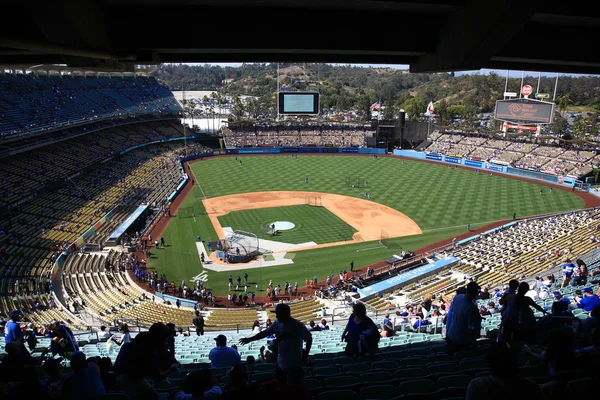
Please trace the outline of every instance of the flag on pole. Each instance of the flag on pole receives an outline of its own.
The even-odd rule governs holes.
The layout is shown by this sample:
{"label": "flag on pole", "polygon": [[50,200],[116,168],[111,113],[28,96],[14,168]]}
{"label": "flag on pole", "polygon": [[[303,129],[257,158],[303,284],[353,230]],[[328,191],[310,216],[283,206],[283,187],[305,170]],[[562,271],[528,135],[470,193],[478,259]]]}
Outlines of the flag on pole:
{"label": "flag on pole", "polygon": [[434,109],[433,102],[430,102],[425,113],[425,115],[430,116],[430,115],[434,115],[435,111]]}

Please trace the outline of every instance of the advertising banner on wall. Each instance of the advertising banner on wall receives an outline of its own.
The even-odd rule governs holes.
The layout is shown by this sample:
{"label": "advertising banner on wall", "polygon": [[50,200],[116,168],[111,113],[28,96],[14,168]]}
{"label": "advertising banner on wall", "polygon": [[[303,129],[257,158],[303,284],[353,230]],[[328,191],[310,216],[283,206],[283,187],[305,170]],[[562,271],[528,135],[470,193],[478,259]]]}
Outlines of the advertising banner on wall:
{"label": "advertising banner on wall", "polygon": [[461,164],[461,161],[463,161],[459,158],[446,156],[444,159],[446,162],[456,164]]}
{"label": "advertising banner on wall", "polygon": [[499,172],[504,172],[504,171],[503,167],[499,165],[487,164],[486,168],[489,170]]}
{"label": "advertising banner on wall", "polygon": [[434,153],[430,153],[426,155],[426,159],[440,161],[442,161],[442,156]]}
{"label": "advertising banner on wall", "polygon": [[483,164],[482,162],[478,161],[469,160],[465,160],[464,165],[473,167],[478,168],[482,168]]}

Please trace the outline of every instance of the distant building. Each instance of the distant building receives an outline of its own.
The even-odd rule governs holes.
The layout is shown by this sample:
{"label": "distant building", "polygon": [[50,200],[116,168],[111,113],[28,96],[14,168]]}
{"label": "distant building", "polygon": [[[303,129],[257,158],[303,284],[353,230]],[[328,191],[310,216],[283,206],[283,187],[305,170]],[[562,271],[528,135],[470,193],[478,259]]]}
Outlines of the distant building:
{"label": "distant building", "polygon": [[230,83],[231,83],[236,79],[232,78],[227,78],[223,80],[222,79],[222,84],[224,85]]}

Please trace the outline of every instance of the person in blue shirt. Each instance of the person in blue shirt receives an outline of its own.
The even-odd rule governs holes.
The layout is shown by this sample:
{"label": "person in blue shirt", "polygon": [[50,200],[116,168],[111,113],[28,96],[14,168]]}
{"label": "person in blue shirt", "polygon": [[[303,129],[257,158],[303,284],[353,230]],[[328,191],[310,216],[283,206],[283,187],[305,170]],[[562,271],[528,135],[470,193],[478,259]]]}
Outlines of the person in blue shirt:
{"label": "person in blue shirt", "polygon": [[570,259],[567,259],[563,265],[562,268],[564,275],[563,282],[561,287],[566,287],[570,282],[573,276],[575,268],[576,268],[574,264],[572,263]]}
{"label": "person in blue shirt", "polygon": [[24,339],[23,331],[19,322],[22,315],[20,311],[14,310],[9,313],[10,322],[9,320],[5,326],[5,344],[16,342],[23,343]]}
{"label": "person in blue shirt", "polygon": [[216,347],[211,350],[208,357],[211,362],[211,368],[230,368],[237,364],[241,363],[241,357],[237,350],[227,346],[227,338],[223,335],[219,335],[214,339],[216,342]]}
{"label": "person in blue shirt", "polygon": [[578,304],[578,308],[582,308],[585,312],[591,312],[596,306],[600,305],[600,300],[598,296],[594,294],[591,288],[588,287],[584,289],[584,296]]}
{"label": "person in blue shirt", "polygon": [[564,302],[568,304],[570,303],[570,301],[568,297],[563,297],[563,295],[558,291],[554,291],[553,294],[555,298],[555,301],[562,302]]}

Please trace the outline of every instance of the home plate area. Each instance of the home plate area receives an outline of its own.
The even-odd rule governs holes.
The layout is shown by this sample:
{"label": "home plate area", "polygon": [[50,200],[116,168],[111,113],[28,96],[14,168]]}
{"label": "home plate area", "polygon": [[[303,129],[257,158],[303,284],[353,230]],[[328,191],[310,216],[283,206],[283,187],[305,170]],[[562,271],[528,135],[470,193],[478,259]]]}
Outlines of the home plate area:
{"label": "home plate area", "polygon": [[[316,246],[315,242],[308,242],[297,244],[286,243],[275,241],[260,239],[259,243],[260,255],[255,260],[244,263],[226,263],[217,257],[217,253],[213,251],[207,259],[205,256],[205,261],[202,265],[204,269],[212,270],[218,272],[257,268],[293,264],[293,258],[286,258],[287,251]],[[204,243],[199,240],[196,244],[198,249],[199,258],[201,253],[208,254]],[[226,237],[233,235],[235,231],[230,227],[222,227]],[[283,221],[276,221],[276,226],[281,223]],[[255,238],[248,237],[248,241]],[[262,255],[268,255],[267,259]],[[235,233],[239,236],[239,231]]]}

